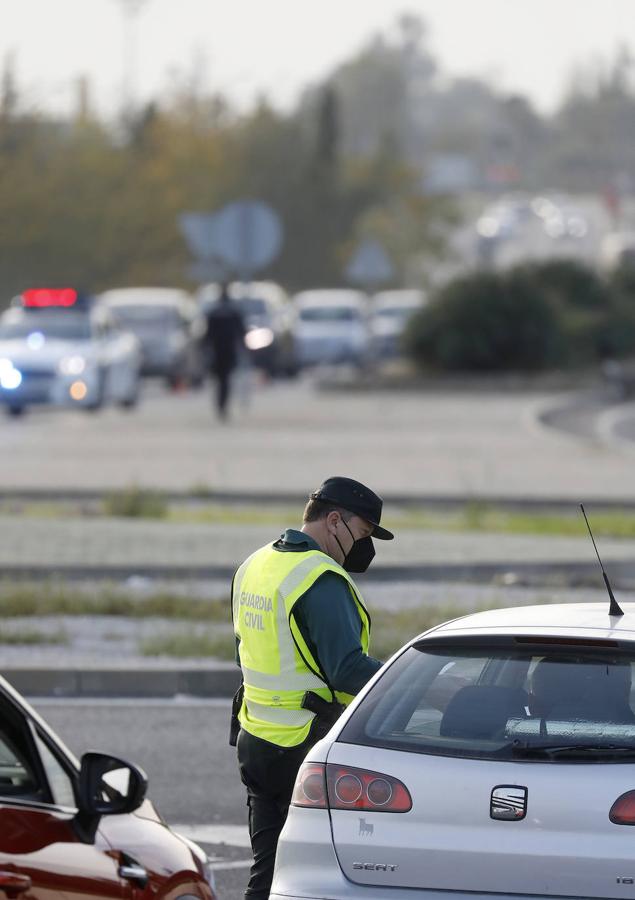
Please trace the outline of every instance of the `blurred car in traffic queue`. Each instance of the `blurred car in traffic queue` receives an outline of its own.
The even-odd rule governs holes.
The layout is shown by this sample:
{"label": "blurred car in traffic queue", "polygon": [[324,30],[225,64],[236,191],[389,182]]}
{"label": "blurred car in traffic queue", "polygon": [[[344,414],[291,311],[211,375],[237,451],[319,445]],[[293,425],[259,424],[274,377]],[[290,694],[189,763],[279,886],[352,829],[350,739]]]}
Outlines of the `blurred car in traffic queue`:
{"label": "blurred car in traffic queue", "polygon": [[[291,331],[291,308],[288,296],[282,287],[273,281],[261,282],[231,282],[227,287],[228,294],[242,315],[246,330],[245,343],[251,364],[271,376],[293,376],[297,370]],[[200,288],[197,295],[200,308],[205,316],[221,294],[221,284],[209,283]],[[211,367],[212,360],[208,358],[207,363]]]}
{"label": "blurred car in traffic queue", "polygon": [[91,298],[71,288],[41,289],[25,290],[0,317],[0,401],[11,415],[20,415],[28,406],[44,404],[97,410],[104,404],[116,404],[131,409],[138,401],[140,385],[141,350],[137,339],[131,334],[118,329],[106,311],[94,309]]}
{"label": "blurred car in traffic queue", "polygon": [[347,363],[362,367],[368,362],[370,350],[369,312],[370,302],[365,294],[357,290],[341,289],[313,289],[297,293],[293,299],[294,314],[293,325],[293,336],[296,359],[300,367]]}
{"label": "blurred car in traffic queue", "polygon": [[424,292],[416,289],[398,289],[378,292],[372,297],[372,311],[370,323],[373,360],[385,360],[394,359],[402,355],[401,339],[409,320],[413,314],[424,306],[425,298]]}
{"label": "blurred car in traffic queue", "polygon": [[163,377],[171,388],[184,385],[201,386],[205,374],[200,342],[204,327],[194,299],[187,291],[174,288],[135,287],[112,289],[99,294],[96,299],[96,307],[108,309],[118,326],[134,333],[140,342],[142,350],[142,374]]}
{"label": "blurred car in traffic queue", "polygon": [[633,846],[635,818],[635,699],[632,686],[635,663],[635,604],[625,604],[623,617],[610,616],[608,602],[501,609],[469,615],[433,628],[400,649],[365,687],[323,739],[310,750],[297,777],[289,814],[278,844],[271,900],[327,897],[331,900],[408,900],[430,898],[632,898],[634,894]]}
{"label": "blurred car in traffic queue", "polygon": [[215,900],[214,879],[208,858],[197,845],[171,831],[145,795],[147,781],[142,769],[108,754],[88,752],[78,761],[45,722],[1,676],[0,681],[0,896],[30,900],[51,900],[87,896],[100,900],[128,898],[148,900]]}

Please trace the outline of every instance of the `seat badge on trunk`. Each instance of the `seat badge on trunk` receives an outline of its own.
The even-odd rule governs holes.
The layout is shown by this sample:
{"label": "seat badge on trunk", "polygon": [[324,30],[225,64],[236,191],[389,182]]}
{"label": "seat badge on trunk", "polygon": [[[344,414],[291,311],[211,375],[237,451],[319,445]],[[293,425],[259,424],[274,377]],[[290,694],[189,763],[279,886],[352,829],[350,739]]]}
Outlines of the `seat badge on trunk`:
{"label": "seat badge on trunk", "polygon": [[507,785],[499,785],[492,790],[490,806],[490,817],[495,820],[512,821],[520,821],[525,817],[527,810],[527,800],[528,792],[527,787]]}

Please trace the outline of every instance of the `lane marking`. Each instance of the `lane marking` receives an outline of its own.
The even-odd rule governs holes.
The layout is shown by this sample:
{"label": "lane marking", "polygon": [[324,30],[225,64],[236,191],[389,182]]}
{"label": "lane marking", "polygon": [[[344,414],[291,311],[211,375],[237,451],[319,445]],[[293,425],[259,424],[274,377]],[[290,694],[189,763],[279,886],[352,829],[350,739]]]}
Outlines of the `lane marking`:
{"label": "lane marking", "polygon": [[251,858],[245,860],[238,860],[222,862],[210,862],[210,868],[214,871],[242,869],[251,868],[252,862]]}
{"label": "lane marking", "polygon": [[231,846],[252,849],[247,826],[223,824],[169,824],[172,830],[198,843],[219,844],[226,844]]}
{"label": "lane marking", "polygon": [[173,707],[186,708],[195,707],[230,708],[232,702],[231,698],[201,698],[189,695],[178,695],[168,698],[123,697],[119,698],[94,697],[62,697],[25,695],[31,705],[52,707],[57,706],[82,707],[110,706],[117,707]]}

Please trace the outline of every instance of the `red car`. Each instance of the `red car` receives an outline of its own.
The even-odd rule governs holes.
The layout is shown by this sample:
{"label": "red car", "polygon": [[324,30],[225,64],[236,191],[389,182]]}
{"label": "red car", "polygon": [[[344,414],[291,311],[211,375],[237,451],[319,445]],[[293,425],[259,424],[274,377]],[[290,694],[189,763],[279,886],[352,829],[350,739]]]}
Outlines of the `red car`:
{"label": "red car", "polygon": [[147,782],[145,774],[133,765],[106,754],[91,752],[84,754],[79,762],[33,709],[0,676],[0,900],[75,900],[109,898],[128,900],[216,900],[212,874],[206,855],[198,846],[172,832],[145,796]]}

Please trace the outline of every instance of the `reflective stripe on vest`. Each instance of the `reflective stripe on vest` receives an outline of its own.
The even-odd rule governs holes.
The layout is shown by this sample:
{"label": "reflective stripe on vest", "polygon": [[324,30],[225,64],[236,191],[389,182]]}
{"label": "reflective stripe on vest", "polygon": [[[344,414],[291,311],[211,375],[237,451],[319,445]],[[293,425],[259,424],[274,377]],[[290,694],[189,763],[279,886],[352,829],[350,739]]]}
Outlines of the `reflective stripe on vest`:
{"label": "reflective stripe on vest", "polygon": [[[348,573],[322,551],[294,552],[281,552],[268,545],[253,553],[235,574],[232,602],[235,634],[239,637],[241,664],[245,686],[245,699],[240,715],[241,724],[250,733],[282,746],[294,746],[305,740],[314,714],[301,708],[303,694],[310,689],[329,701],[333,695],[320,674],[319,664],[312,655],[298,628],[292,613],[295,603],[325,571],[332,571],[346,579],[359,612],[362,624],[361,643],[364,652],[368,653],[369,621],[367,611]],[[337,694],[341,702],[350,702],[351,696]]]}

